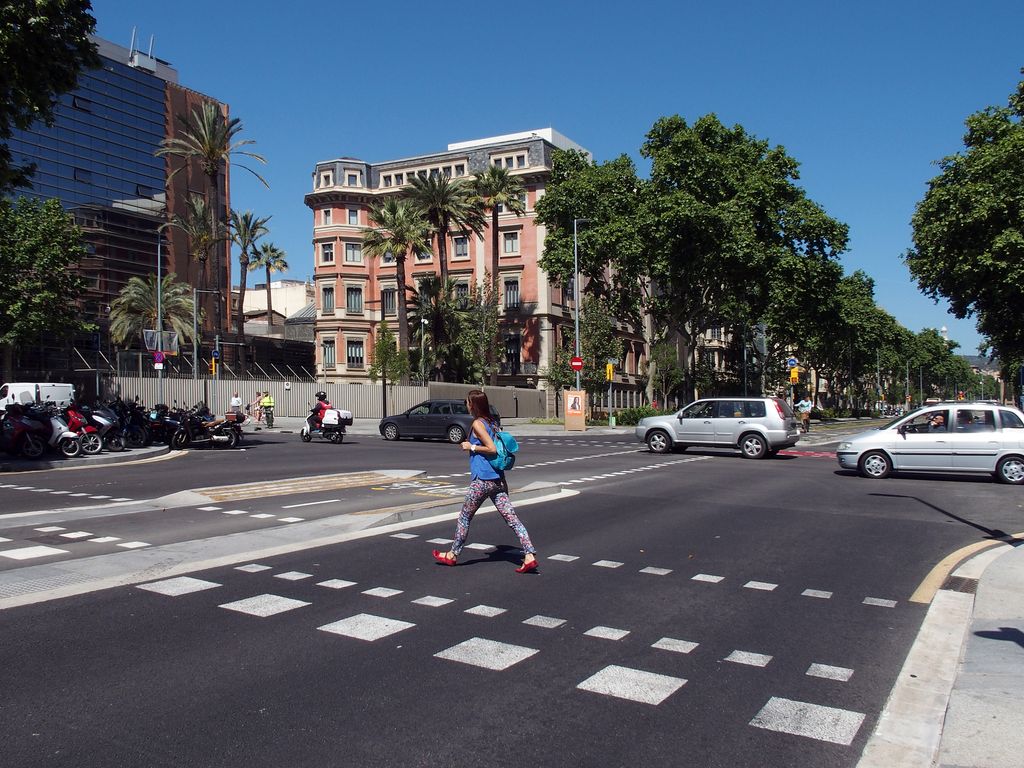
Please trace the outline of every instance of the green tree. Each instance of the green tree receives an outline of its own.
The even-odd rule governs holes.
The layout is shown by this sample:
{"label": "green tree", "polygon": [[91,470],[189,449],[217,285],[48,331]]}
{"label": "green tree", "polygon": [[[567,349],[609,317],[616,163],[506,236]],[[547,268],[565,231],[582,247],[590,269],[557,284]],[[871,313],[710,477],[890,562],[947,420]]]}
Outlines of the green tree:
{"label": "green tree", "polygon": [[447,241],[453,227],[481,236],[486,223],[480,203],[470,182],[466,179],[453,179],[445,174],[433,174],[424,177],[413,176],[406,194],[423,213],[436,238],[442,282],[448,280]]}
{"label": "green tree", "polygon": [[489,380],[493,383],[497,368],[499,317],[498,299],[492,282],[489,278],[489,274],[485,273],[482,285],[471,284],[466,299],[461,300],[460,328],[457,337],[463,353],[462,357],[465,362],[464,381],[471,381],[482,386]]}
{"label": "green tree", "polygon": [[648,363],[651,378],[656,384],[661,394],[661,402],[663,407],[667,404],[670,394],[684,379],[684,373],[678,362],[677,351],[674,345],[664,340],[652,346]]}
{"label": "green tree", "polygon": [[283,272],[288,270],[289,266],[286,260],[287,254],[281,249],[271,243],[261,243],[248,266],[249,271],[264,269],[266,282],[265,286],[267,302],[268,326],[273,327],[273,318],[271,288],[271,273],[276,272]]}
{"label": "green tree", "polygon": [[35,169],[34,165],[15,167],[7,142],[14,129],[28,129],[36,120],[52,126],[58,96],[76,89],[81,71],[102,66],[95,45],[88,39],[96,27],[89,0],[20,0],[0,4],[0,195],[19,187],[30,186],[29,179]]}
{"label": "green tree", "polygon": [[[141,339],[143,330],[157,328],[158,302],[157,279],[155,273],[145,277],[132,277],[110,305],[110,333],[114,343],[130,346],[132,341]],[[169,325],[171,330],[177,333],[180,340],[191,340],[193,333],[193,299],[191,286],[177,281],[174,272],[161,277],[160,308],[165,326]]]}
{"label": "green tree", "polygon": [[[492,165],[482,174],[476,177],[474,183],[477,196],[484,210],[490,212],[491,240],[491,262],[490,271],[491,291],[494,296],[498,296],[500,234],[499,227],[499,207],[516,215],[523,215],[526,210],[526,192],[519,178],[510,174],[508,168]],[[497,386],[496,343],[489,345],[490,355],[486,361],[490,371],[490,385]],[[495,342],[497,341],[498,327],[494,326]]]}
{"label": "green tree", "polygon": [[420,281],[419,289],[415,292],[410,324],[424,360],[427,376],[442,381],[464,381],[467,369],[464,350],[459,341],[460,332],[467,326],[468,311],[459,301],[455,291],[455,281],[450,278],[443,280],[435,275],[428,275]]}
{"label": "green tree", "polygon": [[203,196],[193,193],[188,197],[184,216],[174,215],[168,225],[183,232],[188,239],[190,260],[199,265],[199,287],[204,290],[208,287],[208,268],[209,258],[216,248],[229,238],[228,230],[218,222],[214,229],[210,228],[211,213]]}
{"label": "green tree", "polygon": [[549,366],[540,369],[538,373],[540,378],[545,380],[547,385],[555,394],[555,415],[559,413],[562,390],[569,388],[575,383],[575,372],[571,369],[570,362],[572,355],[565,347],[556,345],[551,352]]}
{"label": "green tree", "polygon": [[[169,179],[186,167],[189,161],[197,161],[207,180],[206,200],[211,240],[215,243],[220,242],[220,230],[227,226],[219,210],[219,175],[229,162],[247,170],[269,189],[269,184],[258,173],[241,162],[232,159],[237,156],[251,158],[263,164],[267,162],[262,156],[241,148],[254,144],[254,140],[237,138],[243,127],[239,118],[226,119],[218,105],[205,100],[200,107],[193,110],[190,117],[178,115],[180,130],[177,135],[163,140],[155,155],[176,158],[184,161],[182,165],[172,170]],[[220,303],[223,292],[223,273],[220,262],[221,248],[214,251],[214,265],[218,305],[216,326],[219,333],[223,328],[223,318]]]}
{"label": "green tree", "polygon": [[13,375],[13,351],[15,345],[35,339],[42,334],[59,335],[91,327],[82,320],[76,301],[83,293],[84,283],[79,272],[79,262],[85,254],[80,231],[75,225],[72,216],[64,211],[59,202],[53,199],[41,202],[20,198],[13,203],[0,200],[0,273],[3,277],[3,299],[0,303],[0,347],[3,351],[3,366],[7,376]]}
{"label": "green tree", "polygon": [[409,200],[391,197],[371,206],[368,217],[374,226],[363,234],[363,247],[369,259],[382,259],[389,256],[394,258],[397,290],[396,295],[399,347],[404,350],[409,349],[408,292],[406,281],[406,259],[410,251],[414,253],[423,252],[429,248],[430,230],[424,218],[422,210]]}
{"label": "green tree", "polygon": [[377,329],[373,358],[372,362],[368,370],[368,375],[371,381],[375,383],[380,379],[393,384],[408,377],[410,364],[407,349],[397,346],[395,337],[386,320],[382,320]]}
{"label": "green tree", "polygon": [[255,255],[258,240],[269,233],[267,224],[271,217],[257,217],[250,210],[240,214],[236,211],[231,211],[230,229],[232,242],[239,247],[239,298],[237,316],[237,331],[244,341],[244,304],[247,287],[247,276],[249,269],[251,255]]}
{"label": "green tree", "polygon": [[[606,367],[608,359],[620,357],[622,346],[615,333],[615,319],[606,302],[594,296],[586,296],[582,302],[580,322],[580,349],[584,364],[581,373],[581,386],[588,393],[592,411],[595,396],[602,394],[607,390]],[[570,336],[574,347],[575,341],[571,331]]]}

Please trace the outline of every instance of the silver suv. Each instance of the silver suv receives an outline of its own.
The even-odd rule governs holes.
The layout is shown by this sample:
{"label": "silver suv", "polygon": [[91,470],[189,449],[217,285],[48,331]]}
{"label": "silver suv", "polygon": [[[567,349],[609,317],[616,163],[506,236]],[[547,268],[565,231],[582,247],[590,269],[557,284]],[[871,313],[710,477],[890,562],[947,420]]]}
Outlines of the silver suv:
{"label": "silver suv", "polygon": [[790,406],[785,400],[775,397],[724,397],[697,400],[674,414],[643,418],[636,427],[635,436],[645,442],[653,453],[665,453],[675,448],[684,449],[690,446],[730,447],[740,450],[745,458],[757,459],[776,454],[780,449],[796,445],[800,436],[799,423]]}
{"label": "silver suv", "polygon": [[960,401],[929,405],[894,420],[881,428],[862,433],[838,445],[837,458],[841,467],[856,470],[866,477],[878,479],[888,477],[893,471],[988,473],[1005,483],[1024,484],[1024,413],[1016,409],[987,402],[968,402]]}

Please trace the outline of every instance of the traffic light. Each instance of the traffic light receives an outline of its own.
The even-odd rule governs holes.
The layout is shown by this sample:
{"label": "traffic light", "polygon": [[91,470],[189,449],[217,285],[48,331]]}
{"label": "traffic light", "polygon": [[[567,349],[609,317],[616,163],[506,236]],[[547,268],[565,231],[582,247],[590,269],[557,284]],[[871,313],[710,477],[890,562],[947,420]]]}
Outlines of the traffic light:
{"label": "traffic light", "polygon": [[798,367],[792,367],[790,370],[790,383],[795,384],[799,383],[799,371]]}
{"label": "traffic light", "polygon": [[610,382],[613,381],[614,375],[614,365],[611,363],[606,363],[606,380]]}
{"label": "traffic light", "polygon": [[958,390],[957,399],[961,401],[965,399],[965,395],[964,391],[959,391]]}
{"label": "traffic light", "polygon": [[216,372],[216,367],[217,363],[216,359],[211,359],[210,362],[210,374],[215,376]]}

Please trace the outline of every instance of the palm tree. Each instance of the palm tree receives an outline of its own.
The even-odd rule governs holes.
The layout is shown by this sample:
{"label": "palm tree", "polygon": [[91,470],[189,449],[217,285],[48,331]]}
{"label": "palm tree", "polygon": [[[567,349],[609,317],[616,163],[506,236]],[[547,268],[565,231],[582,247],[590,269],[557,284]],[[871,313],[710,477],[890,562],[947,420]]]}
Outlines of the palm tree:
{"label": "palm tree", "polygon": [[271,273],[288,271],[289,266],[286,260],[286,253],[272,243],[262,243],[248,266],[248,270],[266,269],[266,288],[267,304],[268,326],[273,327],[273,319],[271,293]]}
{"label": "palm tree", "polygon": [[414,176],[411,180],[411,185],[407,192],[408,196],[423,212],[437,239],[442,281],[448,279],[447,248],[447,239],[453,226],[470,231],[480,236],[486,224],[479,201],[470,182],[465,179],[453,179],[445,174],[435,174],[424,177]]}
{"label": "palm tree", "polygon": [[[209,224],[212,240],[217,241],[218,223],[223,224],[223,219],[219,212],[218,179],[221,170],[233,156],[239,155],[252,158],[264,164],[266,160],[259,155],[240,148],[256,143],[250,139],[238,140],[237,136],[242,129],[241,122],[238,118],[227,119],[215,103],[204,101],[200,107],[193,110],[190,118],[178,114],[181,131],[180,135],[163,140],[159,149],[155,152],[156,156],[172,156],[184,160],[185,164],[173,170],[169,176],[168,181],[191,160],[196,160],[207,179],[207,207],[210,215]],[[220,260],[218,256],[214,262],[217,277],[218,305],[223,290]],[[269,184],[256,172],[242,163],[236,164],[250,172],[269,189]],[[218,311],[216,325],[218,332],[223,328],[222,312]]]}
{"label": "palm tree", "polygon": [[270,232],[266,225],[272,216],[262,217],[257,217],[250,210],[240,214],[236,211],[231,211],[231,240],[239,247],[240,285],[237,318],[237,331],[244,343],[244,304],[247,287],[247,277],[250,261],[250,251],[255,255],[258,240]]}
{"label": "palm tree", "polygon": [[429,369],[437,372],[440,380],[462,380],[467,368],[461,344],[451,341],[459,338],[459,330],[468,319],[470,313],[461,307],[456,294],[456,282],[450,278],[443,280],[434,274],[422,279],[415,297],[412,321],[413,330],[419,337],[421,354],[426,354],[427,333],[433,342],[428,361]]}
{"label": "palm tree", "polygon": [[224,227],[217,222],[217,226],[211,230],[209,223],[211,219],[205,198],[197,194],[190,194],[186,204],[186,213],[184,217],[174,215],[168,225],[176,228],[185,233],[189,243],[189,257],[200,265],[200,288],[207,289],[207,264],[210,254],[215,247],[227,239],[227,233]]}
{"label": "palm tree", "polygon": [[[519,178],[510,174],[507,168],[492,165],[482,174],[476,177],[474,182],[477,194],[485,210],[489,210],[491,215],[491,278],[493,295],[498,296],[499,274],[499,230],[498,226],[499,206],[519,216],[525,213],[525,191]],[[490,385],[497,386],[497,369],[494,365],[494,343],[488,345],[487,362],[491,368]]]}
{"label": "palm tree", "polygon": [[377,226],[364,232],[363,246],[368,258],[375,259],[391,254],[395,258],[397,284],[396,305],[398,316],[399,348],[407,351],[409,347],[409,328],[407,310],[407,291],[405,271],[406,258],[409,252],[418,253],[429,248],[430,230],[421,210],[409,200],[391,197],[369,208],[369,219]]}
{"label": "palm tree", "polygon": [[[110,334],[115,343],[123,345],[137,335],[141,336],[143,329],[157,327],[157,317],[158,293],[156,276],[151,274],[144,278],[132,277],[110,305]],[[176,275],[171,273],[163,276],[160,290],[161,308],[164,322],[181,338],[191,339],[193,329],[192,322],[194,309],[192,291],[189,285],[176,281]]]}

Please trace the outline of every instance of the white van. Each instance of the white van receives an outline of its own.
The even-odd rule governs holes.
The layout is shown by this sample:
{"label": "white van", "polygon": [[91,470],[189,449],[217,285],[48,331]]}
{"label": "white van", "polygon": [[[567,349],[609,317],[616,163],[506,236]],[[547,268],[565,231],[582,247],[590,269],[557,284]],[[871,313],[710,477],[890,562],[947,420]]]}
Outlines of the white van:
{"label": "white van", "polygon": [[25,405],[51,402],[60,407],[65,407],[73,401],[75,396],[73,384],[48,382],[46,383],[6,383],[0,386],[0,411],[5,411],[9,403],[16,403]]}

